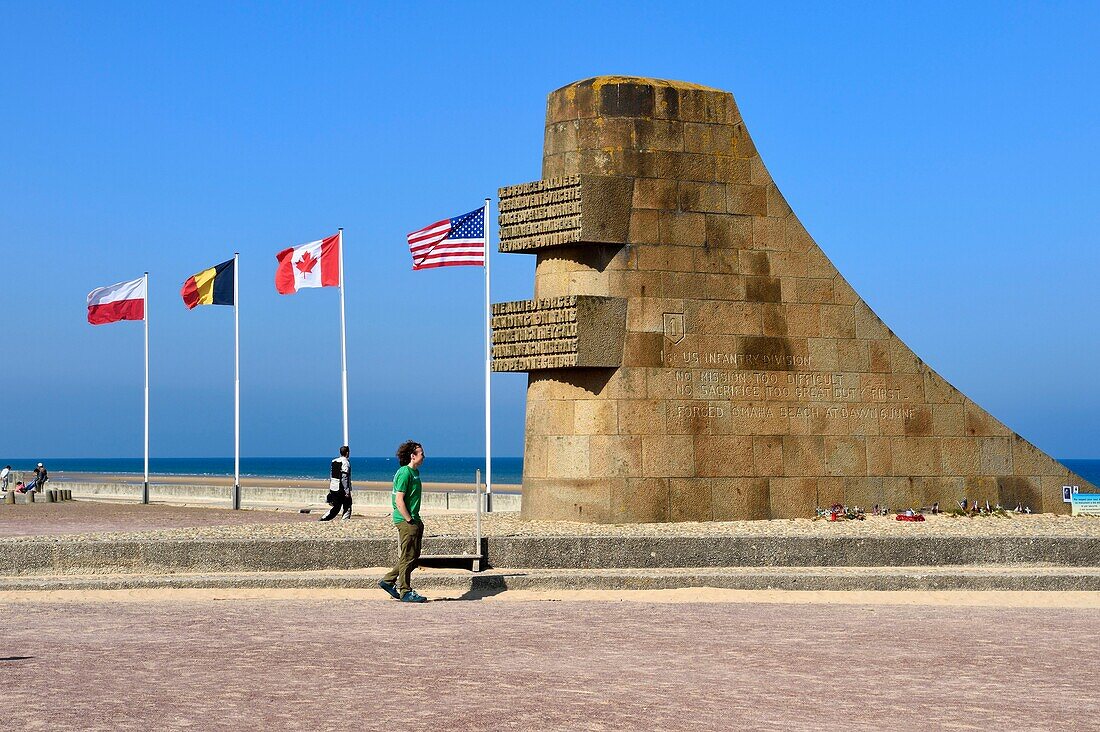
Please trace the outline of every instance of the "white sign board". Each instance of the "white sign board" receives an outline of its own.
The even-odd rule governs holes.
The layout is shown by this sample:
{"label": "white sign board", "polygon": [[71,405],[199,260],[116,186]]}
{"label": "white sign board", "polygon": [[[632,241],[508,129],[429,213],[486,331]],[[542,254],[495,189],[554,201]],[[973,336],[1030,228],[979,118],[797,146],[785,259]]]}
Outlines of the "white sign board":
{"label": "white sign board", "polygon": [[1072,494],[1071,509],[1072,515],[1095,515],[1100,516],[1100,493],[1078,493]]}

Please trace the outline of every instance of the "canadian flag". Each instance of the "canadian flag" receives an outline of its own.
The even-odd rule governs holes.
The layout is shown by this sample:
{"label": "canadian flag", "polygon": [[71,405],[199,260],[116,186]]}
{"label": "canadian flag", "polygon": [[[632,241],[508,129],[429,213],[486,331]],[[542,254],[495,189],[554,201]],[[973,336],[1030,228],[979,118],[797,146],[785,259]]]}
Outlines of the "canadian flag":
{"label": "canadian flag", "polygon": [[279,262],[275,277],[276,290],[282,294],[292,294],[303,288],[312,288],[334,286],[340,286],[340,250],[342,233],[338,233],[330,237],[283,250],[276,255]]}

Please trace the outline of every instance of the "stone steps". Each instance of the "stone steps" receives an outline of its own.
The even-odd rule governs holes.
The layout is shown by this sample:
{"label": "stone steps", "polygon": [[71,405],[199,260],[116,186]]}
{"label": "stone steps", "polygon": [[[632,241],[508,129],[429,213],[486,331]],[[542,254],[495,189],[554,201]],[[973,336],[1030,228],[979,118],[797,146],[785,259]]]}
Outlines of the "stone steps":
{"label": "stone steps", "polygon": [[[992,567],[959,566],[917,567],[740,567],[694,569],[666,568],[598,570],[498,569],[476,574],[454,570],[418,570],[413,578],[419,589],[489,595],[511,590],[545,591],[560,590],[654,590],[702,587],[744,590],[830,591],[1100,591],[1100,567],[1060,567],[1045,565],[1007,565]],[[81,575],[52,575],[0,578],[0,592],[21,591],[70,591],[159,589],[373,589],[385,569],[373,568],[347,571]]]}

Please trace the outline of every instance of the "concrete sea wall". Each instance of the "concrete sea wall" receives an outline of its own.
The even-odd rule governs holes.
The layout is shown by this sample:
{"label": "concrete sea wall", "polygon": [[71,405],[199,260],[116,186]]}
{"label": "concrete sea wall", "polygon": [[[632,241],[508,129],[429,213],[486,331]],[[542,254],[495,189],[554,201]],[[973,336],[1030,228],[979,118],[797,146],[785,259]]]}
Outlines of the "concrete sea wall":
{"label": "concrete sea wall", "polygon": [[[150,483],[150,499],[185,503],[189,500],[208,501],[224,500],[228,504],[231,499],[231,485],[168,484]],[[258,503],[281,503],[307,505],[324,504],[326,492],[324,488],[258,487],[242,486],[242,501]],[[52,480],[48,483],[51,489],[71,489],[75,498],[140,499],[142,487],[140,483],[104,482],[100,483]],[[424,491],[422,505],[425,510],[474,511],[475,507],[472,491]],[[354,500],[357,506],[386,507],[391,505],[390,491],[357,489],[354,493]],[[497,511],[520,511],[521,495],[512,493],[493,493],[493,509]]]}

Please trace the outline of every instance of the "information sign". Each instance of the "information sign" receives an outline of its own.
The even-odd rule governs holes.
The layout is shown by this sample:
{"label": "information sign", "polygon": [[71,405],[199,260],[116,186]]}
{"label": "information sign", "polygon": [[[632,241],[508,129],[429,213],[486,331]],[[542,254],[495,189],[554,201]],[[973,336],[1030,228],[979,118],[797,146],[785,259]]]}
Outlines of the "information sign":
{"label": "information sign", "polygon": [[1096,515],[1100,516],[1100,493],[1081,493],[1079,492],[1072,495],[1071,508],[1072,515]]}

